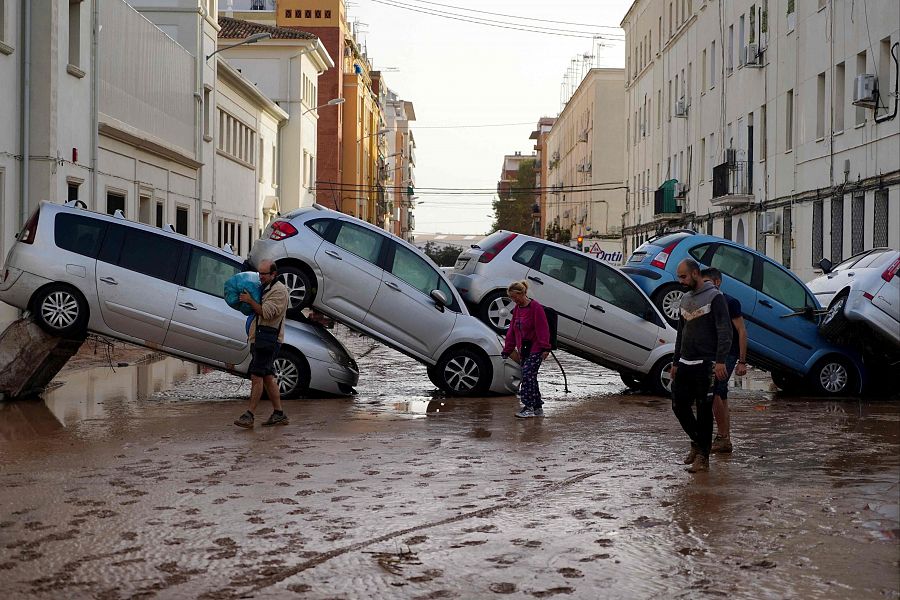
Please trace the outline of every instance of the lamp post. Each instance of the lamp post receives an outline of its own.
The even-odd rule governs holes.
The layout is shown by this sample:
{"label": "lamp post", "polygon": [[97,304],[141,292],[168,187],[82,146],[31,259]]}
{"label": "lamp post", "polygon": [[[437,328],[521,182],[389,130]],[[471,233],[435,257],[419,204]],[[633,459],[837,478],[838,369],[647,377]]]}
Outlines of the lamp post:
{"label": "lamp post", "polygon": [[259,32],[249,36],[245,39],[237,43],[227,46],[218,49],[206,56],[206,61],[216,54],[224,50],[227,50],[238,46],[256,43],[264,39],[268,39],[272,37],[271,32]]}
{"label": "lamp post", "polygon": [[302,116],[311,111],[316,110],[320,108],[339,105],[345,103],[345,98],[335,98],[327,102],[327,103],[309,108],[302,112],[301,115]]}

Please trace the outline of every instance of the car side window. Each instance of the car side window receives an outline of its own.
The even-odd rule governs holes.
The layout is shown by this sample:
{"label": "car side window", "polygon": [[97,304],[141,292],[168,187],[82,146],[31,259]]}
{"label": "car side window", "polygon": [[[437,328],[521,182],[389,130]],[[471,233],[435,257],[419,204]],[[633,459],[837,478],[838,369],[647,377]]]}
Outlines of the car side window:
{"label": "car side window", "polygon": [[336,238],[334,244],[341,248],[358,256],[374,264],[377,264],[382,244],[384,237],[377,233],[352,223],[342,222]]}
{"label": "car side window", "polygon": [[231,277],[240,272],[241,266],[233,261],[194,247],[191,251],[191,256],[185,281],[185,286],[220,298],[224,298],[224,284]]}
{"label": "car side window", "polygon": [[690,249],[689,252],[692,258],[699,262],[701,261],[709,248],[710,244],[701,244]]}
{"label": "car side window", "polygon": [[[430,295],[431,291],[439,289],[438,283],[442,281],[437,272],[424,260],[406,247],[396,244],[393,261],[389,272],[426,295]],[[451,293],[447,298],[453,298]]]}
{"label": "car side window", "polygon": [[781,268],[767,261],[763,261],[762,278],[762,292],[783,305],[795,310],[800,310],[808,306],[813,306],[803,285],[796,281]]}
{"label": "car side window", "polygon": [[54,227],[55,243],[59,248],[92,258],[97,258],[107,223],[101,220],[73,214],[60,213],[56,215]]}
{"label": "car side window", "polygon": [[538,268],[540,272],[579,289],[584,289],[589,262],[588,258],[554,247],[546,247],[541,257]]}
{"label": "car side window", "polygon": [[526,242],[513,256],[514,261],[524,265],[530,265],[535,253],[539,250],[540,246],[534,242]]}
{"label": "car side window", "polygon": [[728,275],[737,280],[749,285],[751,284],[753,271],[754,257],[751,253],[745,251],[728,245],[722,244],[715,251],[712,257],[710,266],[718,269],[723,273]]}
{"label": "car side window", "polygon": [[328,228],[334,220],[332,219],[324,218],[322,219],[317,219],[306,222],[306,226],[318,235],[325,239]]}
{"label": "car side window", "polygon": [[595,263],[594,296],[643,319],[647,318],[648,313],[652,311],[647,300],[627,278],[603,264]]}
{"label": "car side window", "polygon": [[130,270],[163,280],[171,282],[175,281],[183,246],[183,242],[150,232],[135,229],[129,230],[122,241],[122,246],[118,261],[118,266]]}

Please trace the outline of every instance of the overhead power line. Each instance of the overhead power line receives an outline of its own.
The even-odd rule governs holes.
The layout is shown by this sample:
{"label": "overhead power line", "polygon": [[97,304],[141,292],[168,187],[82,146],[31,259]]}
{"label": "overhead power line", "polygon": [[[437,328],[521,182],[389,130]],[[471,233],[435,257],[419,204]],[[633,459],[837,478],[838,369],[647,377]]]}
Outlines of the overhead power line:
{"label": "overhead power line", "polygon": [[451,8],[476,13],[512,18],[521,20],[570,25],[589,28],[599,28],[614,29],[621,32],[621,28],[617,26],[581,23],[543,19],[485,11],[463,7],[439,3],[426,0],[406,0],[413,2],[438,6],[445,8]]}
{"label": "overhead power line", "polygon": [[[617,189],[627,187],[620,181],[611,181],[580,185],[560,186],[555,187],[549,186],[522,188],[508,188],[509,193],[526,192],[534,192],[538,193],[542,191],[552,192],[581,191]],[[338,182],[318,181],[317,185],[325,190],[340,189],[351,191],[372,191],[385,190],[404,186],[373,186],[366,184],[354,184]],[[435,187],[415,186],[415,193],[426,191],[434,193],[443,192],[480,192],[497,193],[496,188],[472,188],[450,187]]]}

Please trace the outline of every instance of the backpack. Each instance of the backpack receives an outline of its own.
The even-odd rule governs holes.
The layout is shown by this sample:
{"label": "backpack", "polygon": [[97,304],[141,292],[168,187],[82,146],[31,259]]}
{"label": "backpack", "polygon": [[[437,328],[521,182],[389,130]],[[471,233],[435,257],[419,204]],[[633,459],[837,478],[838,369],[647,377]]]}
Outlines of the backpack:
{"label": "backpack", "polygon": [[547,319],[550,336],[551,351],[558,350],[557,339],[558,315],[556,310],[545,305],[543,308]]}

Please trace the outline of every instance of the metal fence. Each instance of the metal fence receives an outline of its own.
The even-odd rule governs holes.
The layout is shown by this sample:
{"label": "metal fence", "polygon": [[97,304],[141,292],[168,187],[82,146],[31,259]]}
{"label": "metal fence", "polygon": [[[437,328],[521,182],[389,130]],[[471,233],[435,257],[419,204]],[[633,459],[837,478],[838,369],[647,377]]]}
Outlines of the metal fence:
{"label": "metal fence", "polygon": [[750,166],[747,161],[736,161],[732,163],[727,162],[713,167],[713,198],[721,197],[731,195],[748,195],[752,192],[748,177]]}

